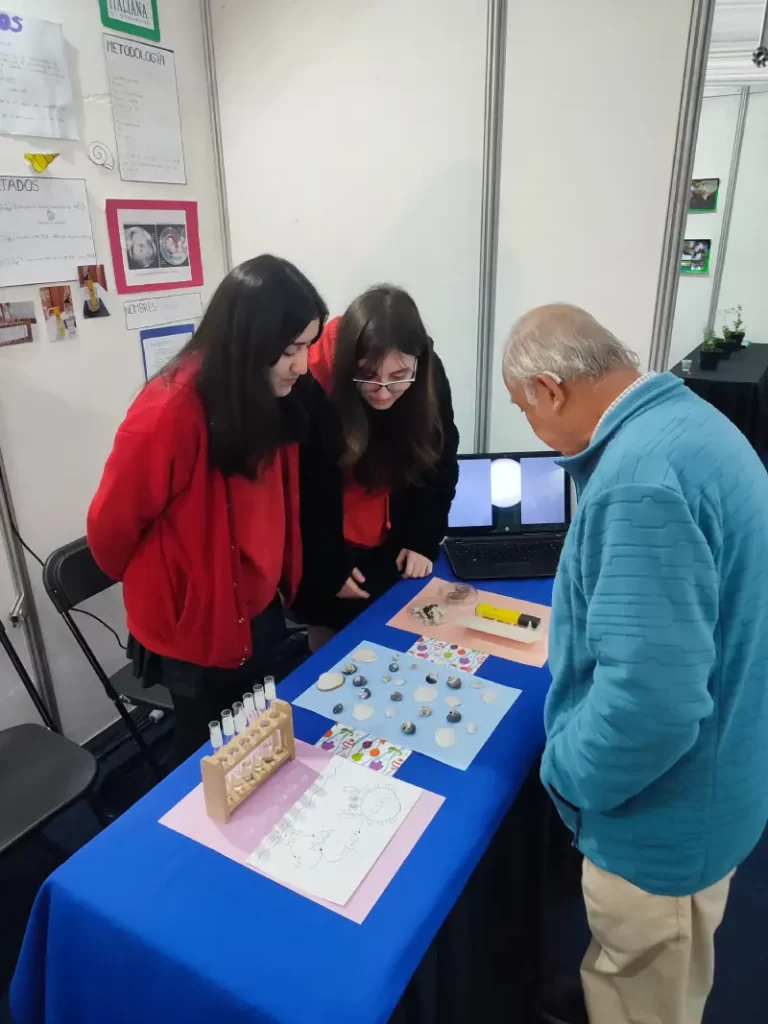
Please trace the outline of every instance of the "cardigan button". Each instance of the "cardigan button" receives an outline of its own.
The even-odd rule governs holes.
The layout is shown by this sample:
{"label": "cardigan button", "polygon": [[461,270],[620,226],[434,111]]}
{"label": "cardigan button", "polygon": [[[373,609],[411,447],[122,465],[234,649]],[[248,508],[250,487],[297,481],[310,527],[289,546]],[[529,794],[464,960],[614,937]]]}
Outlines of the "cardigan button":
{"label": "cardigan button", "polygon": [[248,653],[249,648],[247,646],[243,648],[243,651],[246,653]]}
{"label": "cardigan button", "polygon": [[245,664],[246,663],[246,659],[241,659],[240,664],[241,666]]}
{"label": "cardigan button", "polygon": [[242,617],[241,616],[238,620],[239,624],[243,624],[244,622],[244,618]]}
{"label": "cardigan button", "polygon": [[236,546],[232,545],[230,546],[232,551],[234,551]]}

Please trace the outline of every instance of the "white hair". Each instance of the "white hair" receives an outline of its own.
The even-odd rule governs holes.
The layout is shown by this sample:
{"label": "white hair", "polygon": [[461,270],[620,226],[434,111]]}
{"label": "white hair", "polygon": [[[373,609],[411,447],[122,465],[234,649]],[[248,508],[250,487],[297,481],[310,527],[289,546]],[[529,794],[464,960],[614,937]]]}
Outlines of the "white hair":
{"label": "white hair", "polygon": [[639,365],[639,357],[581,307],[562,303],[539,306],[520,317],[511,328],[504,348],[502,368],[505,380],[520,382],[530,400],[533,396],[532,380],[539,375],[553,376],[563,381],[579,378],[596,379],[620,369],[636,369]]}

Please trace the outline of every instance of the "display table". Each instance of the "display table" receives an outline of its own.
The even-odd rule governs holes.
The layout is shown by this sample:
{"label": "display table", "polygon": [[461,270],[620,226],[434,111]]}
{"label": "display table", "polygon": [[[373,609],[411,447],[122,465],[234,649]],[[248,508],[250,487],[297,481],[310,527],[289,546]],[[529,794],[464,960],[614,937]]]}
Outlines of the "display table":
{"label": "display table", "polygon": [[[538,792],[528,778],[543,746],[542,710],[550,672],[490,657],[478,675],[522,689],[522,694],[466,772],[413,753],[397,776],[446,797],[442,807],[364,923],[360,926],[160,825],[157,820],[200,781],[199,759],[190,759],[52,875],[41,889],[33,910],[11,992],[15,1024],[182,1024],[220,1020],[300,1024],[363,1020],[368,1024],[383,1024],[388,1020],[448,1020],[435,1006],[437,987],[446,1005],[461,997],[459,975],[438,961],[450,955],[464,957],[474,938],[455,927],[434,939],[461,896],[486,888],[500,905],[506,898],[488,867],[485,879],[467,884],[498,831],[510,833],[509,812],[522,786],[535,804]],[[405,651],[416,637],[383,624],[423,586],[423,582],[402,582],[279,686],[279,696],[291,700],[315,681],[319,674],[364,639]],[[492,904],[482,907],[477,898],[462,909],[463,928],[475,928],[478,940],[503,924]],[[547,604],[551,601],[551,580],[493,584],[499,592]],[[295,712],[296,736],[313,743],[330,723],[299,707]],[[508,856],[509,883],[533,897],[536,886]],[[530,843],[537,826],[514,827],[505,842]],[[420,972],[433,972],[433,987],[416,983]],[[527,922],[509,920],[507,926],[525,936]],[[410,1009],[400,1000],[412,978]],[[514,975],[516,962],[506,962],[505,977]],[[439,575],[451,578],[447,565],[440,563]]]}
{"label": "display table", "polygon": [[700,370],[698,350],[691,353],[692,367],[690,374],[684,374],[680,363],[670,371],[683,379],[688,387],[718,409],[742,431],[760,454],[768,452],[768,344],[753,344],[734,351],[729,359],[720,361],[716,370],[706,371]]}

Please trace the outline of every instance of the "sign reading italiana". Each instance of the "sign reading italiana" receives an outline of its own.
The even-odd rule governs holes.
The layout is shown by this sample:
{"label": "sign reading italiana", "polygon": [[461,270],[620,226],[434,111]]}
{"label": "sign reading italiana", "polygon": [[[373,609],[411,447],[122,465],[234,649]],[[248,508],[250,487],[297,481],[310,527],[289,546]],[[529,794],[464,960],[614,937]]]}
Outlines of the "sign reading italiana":
{"label": "sign reading italiana", "polygon": [[99,0],[102,24],[117,31],[156,41],[160,41],[160,30],[157,7],[157,0]]}

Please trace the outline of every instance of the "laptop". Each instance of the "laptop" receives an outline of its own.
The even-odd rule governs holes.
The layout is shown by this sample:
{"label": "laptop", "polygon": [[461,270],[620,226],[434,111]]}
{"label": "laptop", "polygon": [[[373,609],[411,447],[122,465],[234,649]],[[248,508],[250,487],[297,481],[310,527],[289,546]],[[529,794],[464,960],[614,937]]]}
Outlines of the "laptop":
{"label": "laptop", "polygon": [[559,456],[550,452],[459,455],[459,476],[456,493],[450,510],[448,535],[443,544],[456,577],[466,580],[548,577],[554,576],[571,518],[571,498],[570,481],[566,473],[555,461]]}

